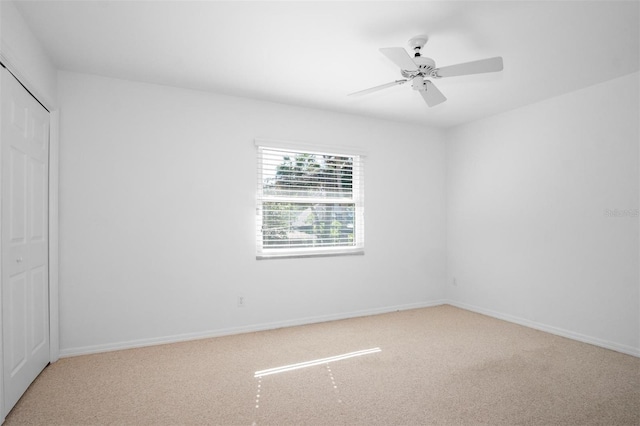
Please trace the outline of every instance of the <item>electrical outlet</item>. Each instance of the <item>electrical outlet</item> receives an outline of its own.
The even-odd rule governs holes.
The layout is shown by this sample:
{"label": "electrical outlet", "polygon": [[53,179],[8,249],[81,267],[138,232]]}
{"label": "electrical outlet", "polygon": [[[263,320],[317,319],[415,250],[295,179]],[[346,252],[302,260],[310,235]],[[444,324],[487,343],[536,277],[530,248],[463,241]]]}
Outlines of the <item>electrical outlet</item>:
{"label": "electrical outlet", "polygon": [[244,307],[245,305],[245,297],[243,296],[238,296],[237,299],[237,306],[240,307]]}

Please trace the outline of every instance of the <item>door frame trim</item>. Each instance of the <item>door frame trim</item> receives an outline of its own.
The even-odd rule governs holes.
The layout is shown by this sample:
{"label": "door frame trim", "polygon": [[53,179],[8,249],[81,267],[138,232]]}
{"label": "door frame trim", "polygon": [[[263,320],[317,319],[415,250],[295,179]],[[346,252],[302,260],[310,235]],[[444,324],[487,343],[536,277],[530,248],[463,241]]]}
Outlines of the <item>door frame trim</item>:
{"label": "door frame trim", "polygon": [[[43,107],[49,111],[49,209],[48,213],[49,237],[49,334],[50,350],[49,359],[51,364],[59,359],[59,231],[59,212],[58,207],[59,191],[59,133],[60,119],[59,108],[52,108],[48,102],[43,102],[34,95],[37,91],[33,90],[34,86],[25,76],[15,62],[0,51],[0,62]],[[0,368],[0,425],[5,421],[4,393],[4,380],[2,368]],[[0,364],[3,364],[3,347],[0,327]],[[2,255],[0,248],[0,256]]]}

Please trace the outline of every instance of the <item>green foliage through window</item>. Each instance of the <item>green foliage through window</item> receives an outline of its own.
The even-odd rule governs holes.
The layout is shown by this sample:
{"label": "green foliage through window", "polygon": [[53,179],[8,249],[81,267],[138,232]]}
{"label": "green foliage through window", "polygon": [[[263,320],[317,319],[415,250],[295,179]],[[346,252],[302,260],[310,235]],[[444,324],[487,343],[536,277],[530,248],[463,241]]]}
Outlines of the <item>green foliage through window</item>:
{"label": "green foliage through window", "polygon": [[357,233],[359,212],[358,203],[360,195],[358,191],[359,161],[358,156],[345,156],[299,152],[289,152],[261,147],[259,178],[259,187],[260,235],[262,249],[266,251],[301,248],[335,248],[356,247],[358,239]]}

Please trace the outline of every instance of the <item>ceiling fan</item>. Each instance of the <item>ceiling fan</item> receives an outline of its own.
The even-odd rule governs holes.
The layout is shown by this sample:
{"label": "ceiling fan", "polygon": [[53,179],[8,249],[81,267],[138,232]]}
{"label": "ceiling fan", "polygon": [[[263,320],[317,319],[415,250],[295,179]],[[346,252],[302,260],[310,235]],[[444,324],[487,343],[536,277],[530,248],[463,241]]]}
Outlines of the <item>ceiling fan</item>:
{"label": "ceiling fan", "polygon": [[446,101],[446,98],[428,78],[434,79],[457,76],[501,71],[503,67],[502,57],[496,57],[437,68],[434,60],[427,57],[421,56],[420,50],[426,43],[429,38],[425,35],[420,35],[410,39],[408,43],[415,53],[413,59],[402,47],[379,48],[380,52],[400,68],[403,79],[349,94],[349,96],[363,95],[411,81],[412,88],[420,93],[428,106],[432,107]]}

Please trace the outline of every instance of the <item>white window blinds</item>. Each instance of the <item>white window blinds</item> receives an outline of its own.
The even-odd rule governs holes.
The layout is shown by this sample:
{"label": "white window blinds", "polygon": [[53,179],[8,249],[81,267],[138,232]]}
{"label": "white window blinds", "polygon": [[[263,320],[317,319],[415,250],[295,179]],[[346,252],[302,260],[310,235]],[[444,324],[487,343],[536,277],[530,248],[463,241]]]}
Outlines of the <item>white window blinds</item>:
{"label": "white window blinds", "polygon": [[257,258],[273,257],[362,253],[364,248],[364,172],[362,156],[313,151],[306,149],[278,148],[258,145],[256,232]]}

